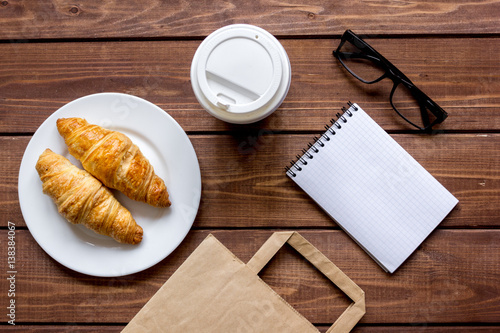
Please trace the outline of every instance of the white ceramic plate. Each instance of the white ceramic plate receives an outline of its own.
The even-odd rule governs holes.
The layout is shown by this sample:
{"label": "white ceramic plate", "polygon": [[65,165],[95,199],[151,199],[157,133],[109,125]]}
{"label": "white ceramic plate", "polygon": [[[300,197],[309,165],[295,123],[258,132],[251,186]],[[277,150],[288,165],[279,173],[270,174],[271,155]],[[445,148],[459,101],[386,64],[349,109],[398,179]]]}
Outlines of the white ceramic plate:
{"label": "white ceramic plate", "polygon": [[[80,98],[62,107],[45,120],[33,136],[27,147],[22,160],[19,175],[19,197],[22,214],[31,233],[40,246],[54,259],[66,267],[88,275],[107,277],[123,276],[141,271],[156,264],[168,256],[183,240],[192,226],[199,207],[201,192],[201,177],[197,156],[187,135],[174,119],[156,105],[135,96],[115,93],[101,93]],[[51,198],[42,193],[42,184],[35,169],[39,155],[47,148],[66,157],[81,169],[81,164],[70,155],[63,139],[57,131],[56,120],[62,117],[84,117],[88,122],[121,132],[130,137],[152,164],[156,172],[166,183],[172,205],[168,208],[156,208],[143,203],[134,201],[115,191],[115,196],[132,214],[135,220],[144,230],[143,241],[138,245],[123,245],[108,237],[97,234],[80,225],[74,225],[66,221],[58,212]]]}

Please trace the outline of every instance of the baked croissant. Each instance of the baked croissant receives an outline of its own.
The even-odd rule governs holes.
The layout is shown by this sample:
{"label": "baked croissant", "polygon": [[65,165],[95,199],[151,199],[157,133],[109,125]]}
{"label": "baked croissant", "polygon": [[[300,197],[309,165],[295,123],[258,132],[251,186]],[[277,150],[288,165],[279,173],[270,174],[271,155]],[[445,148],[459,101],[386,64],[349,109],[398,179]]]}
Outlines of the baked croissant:
{"label": "baked croissant", "polygon": [[64,139],[71,155],[80,161],[86,170],[108,187],[118,190],[130,198],[139,201],[158,207],[166,207],[170,206],[169,196],[164,181],[156,175],[152,166],[139,149],[127,136],[119,132],[109,130],[96,125],[89,124],[84,118],[59,118],[57,122],[57,127],[60,134]]}
{"label": "baked croissant", "polygon": [[69,160],[47,148],[40,156],[36,165],[36,169],[43,183],[43,192],[51,197],[54,201],[60,214],[73,224],[82,224],[88,228],[100,234],[109,236],[122,243],[135,244],[142,242],[143,229],[137,225],[130,212],[119,203],[108,189],[100,182],[87,172],[73,165]]}

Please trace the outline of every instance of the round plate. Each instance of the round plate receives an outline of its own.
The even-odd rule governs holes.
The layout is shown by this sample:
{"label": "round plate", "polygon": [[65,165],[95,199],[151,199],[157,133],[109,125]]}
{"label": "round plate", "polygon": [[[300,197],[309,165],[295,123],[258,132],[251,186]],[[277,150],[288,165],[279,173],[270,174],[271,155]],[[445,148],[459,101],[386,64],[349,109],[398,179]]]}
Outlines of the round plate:
{"label": "round plate", "polygon": [[[101,93],[80,98],[62,107],[45,120],[33,136],[26,149],[21,164],[18,183],[20,204],[23,216],[31,233],[40,246],[54,259],[63,265],[78,272],[94,276],[113,277],[135,273],[151,267],[165,258],[182,242],[193,224],[199,206],[201,194],[201,177],[197,156],[187,135],[175,120],[163,110],[150,102],[134,96],[116,93]],[[156,208],[140,202],[133,201],[117,191],[113,192],[122,205],[128,209],[136,221],[144,230],[143,241],[137,245],[121,244],[109,237],[100,235],[80,225],[74,225],[68,222],[58,213],[57,208],[51,198],[42,192],[42,184],[35,168],[39,155],[47,148],[68,158],[72,163],[81,168],[81,164],[70,155],[63,139],[57,131],[56,119],[70,117],[81,117],[91,123],[124,133],[131,138],[154,167],[155,173],[165,181],[172,205],[167,208]]]}

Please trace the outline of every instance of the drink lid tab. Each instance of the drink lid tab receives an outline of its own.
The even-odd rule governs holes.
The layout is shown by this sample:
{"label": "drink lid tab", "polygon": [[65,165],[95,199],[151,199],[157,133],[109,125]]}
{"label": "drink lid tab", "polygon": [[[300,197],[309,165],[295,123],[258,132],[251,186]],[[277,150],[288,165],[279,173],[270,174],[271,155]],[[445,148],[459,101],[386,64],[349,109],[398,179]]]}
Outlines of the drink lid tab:
{"label": "drink lid tab", "polygon": [[264,118],[276,110],[284,99],[289,89],[291,78],[290,62],[284,49],[277,39],[265,30],[251,25],[237,24],[224,27],[210,34],[200,45],[194,56],[191,68],[191,79],[195,95],[202,106],[210,113],[220,119],[234,123],[250,123]]}

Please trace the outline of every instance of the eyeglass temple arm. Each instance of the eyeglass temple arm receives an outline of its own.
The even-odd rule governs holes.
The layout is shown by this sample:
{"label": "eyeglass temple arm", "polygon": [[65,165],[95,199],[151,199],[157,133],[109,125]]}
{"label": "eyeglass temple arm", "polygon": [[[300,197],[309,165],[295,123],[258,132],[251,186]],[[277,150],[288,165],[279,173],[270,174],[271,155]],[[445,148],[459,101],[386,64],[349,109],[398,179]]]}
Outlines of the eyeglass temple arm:
{"label": "eyeglass temple arm", "polygon": [[[446,111],[445,111],[426,94],[412,83],[411,82],[410,90],[412,94],[416,99],[419,103],[422,115],[426,114],[427,120],[428,118],[428,113],[425,111],[428,110],[430,111],[436,116],[438,124],[446,119],[448,115]],[[423,115],[424,121],[426,119]],[[428,119],[429,124],[430,124],[429,120]]]}
{"label": "eyeglass temple arm", "polygon": [[381,59],[371,55],[360,53],[351,52],[347,52],[333,51],[335,57],[338,57],[343,56],[345,60],[346,59],[352,58],[359,59],[363,59],[372,61],[380,63],[382,63]]}
{"label": "eyeglass temple arm", "polygon": [[430,121],[429,116],[425,107],[422,103],[419,102],[420,109],[422,120],[425,129],[426,128],[430,126]]}

